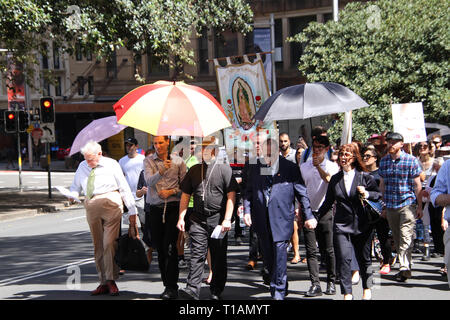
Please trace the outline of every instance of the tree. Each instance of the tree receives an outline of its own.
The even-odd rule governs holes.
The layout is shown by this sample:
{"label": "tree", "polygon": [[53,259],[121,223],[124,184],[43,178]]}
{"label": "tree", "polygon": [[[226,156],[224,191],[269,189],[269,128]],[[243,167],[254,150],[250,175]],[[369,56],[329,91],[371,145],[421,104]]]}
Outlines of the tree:
{"label": "tree", "polygon": [[[46,41],[53,41],[59,49],[73,54],[77,45],[96,53],[99,58],[109,56],[111,52],[122,46],[138,54],[143,54],[149,50],[161,59],[161,64],[169,64],[181,73],[183,64],[193,64],[193,49],[189,47],[190,37],[204,27],[215,28],[218,32],[227,29],[244,33],[251,31],[251,22],[253,14],[249,5],[243,0],[100,0],[96,1],[80,0],[63,0],[59,1],[41,0],[2,0],[0,4],[0,47],[12,51],[16,62],[24,63],[29,84],[34,72],[33,66],[39,65],[36,53],[46,54]],[[0,59],[0,71],[6,72],[6,59]]]}
{"label": "tree", "polygon": [[[305,74],[308,82],[325,81],[335,82],[345,85],[361,96],[371,106],[353,112],[353,137],[364,142],[370,134],[392,129],[391,103],[423,102],[426,121],[446,124],[450,122],[448,105],[450,100],[448,71],[449,65],[450,7],[447,0],[381,0],[363,3],[357,2],[350,3],[340,12],[338,22],[330,21],[324,24],[312,23],[301,33],[288,40],[302,43],[305,47],[297,68]],[[339,114],[339,119],[329,131],[332,139],[339,138],[342,128],[343,114]]]}

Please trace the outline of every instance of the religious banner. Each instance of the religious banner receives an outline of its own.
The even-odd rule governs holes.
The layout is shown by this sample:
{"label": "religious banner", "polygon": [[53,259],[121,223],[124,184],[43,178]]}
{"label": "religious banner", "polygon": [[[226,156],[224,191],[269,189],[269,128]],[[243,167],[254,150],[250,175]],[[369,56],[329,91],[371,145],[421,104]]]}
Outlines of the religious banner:
{"label": "religious banner", "polygon": [[423,107],[421,102],[417,103],[397,104],[392,104],[392,111],[393,123],[394,131],[399,133],[403,135],[405,143],[411,143],[418,142],[427,141],[427,137],[425,128],[425,124],[423,112]]}
{"label": "religious banner", "polygon": [[232,127],[224,129],[224,140],[228,155],[236,157],[236,151],[238,151],[238,163],[242,162],[242,154],[254,151],[253,144],[257,135],[262,132],[266,135],[274,136],[278,142],[278,135],[276,132],[276,126],[274,122],[262,123],[253,119],[253,117],[262,104],[270,95],[270,93],[261,57],[257,53],[257,58],[252,64],[245,55],[244,58],[245,62],[241,64],[231,64],[231,60],[227,58],[228,64],[224,67],[220,66],[215,59],[215,67],[220,99],[219,100],[227,115]]}

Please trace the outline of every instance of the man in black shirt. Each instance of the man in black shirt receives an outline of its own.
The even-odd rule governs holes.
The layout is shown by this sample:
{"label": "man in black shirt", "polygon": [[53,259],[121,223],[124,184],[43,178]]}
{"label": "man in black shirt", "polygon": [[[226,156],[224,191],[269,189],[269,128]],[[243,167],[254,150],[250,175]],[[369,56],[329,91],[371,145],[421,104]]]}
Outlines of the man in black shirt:
{"label": "man in black shirt", "polygon": [[180,231],[185,231],[185,223],[184,219],[191,194],[194,198],[194,208],[190,218],[190,226],[188,231],[191,239],[191,260],[186,289],[180,291],[179,295],[181,299],[199,299],[205,260],[209,246],[211,253],[211,264],[213,276],[210,284],[211,296],[212,300],[218,300],[224,288],[227,277],[227,233],[222,239],[211,238],[214,229],[219,226],[221,232],[224,233],[230,230],[236,192],[239,187],[228,164],[216,161],[217,146],[214,137],[205,137],[201,145],[203,161],[190,169],[181,184],[182,193],[179,212],[179,219],[177,227]]}

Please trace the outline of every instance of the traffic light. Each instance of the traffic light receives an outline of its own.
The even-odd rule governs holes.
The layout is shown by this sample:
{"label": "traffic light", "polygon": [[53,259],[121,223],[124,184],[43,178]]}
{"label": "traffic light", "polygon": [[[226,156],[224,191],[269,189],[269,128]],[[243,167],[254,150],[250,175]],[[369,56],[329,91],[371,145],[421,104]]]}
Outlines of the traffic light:
{"label": "traffic light", "polygon": [[26,132],[26,131],[28,127],[28,113],[24,111],[17,111],[18,117],[18,131],[21,132]]}
{"label": "traffic light", "polygon": [[17,133],[18,123],[16,112],[17,111],[5,111],[4,114],[5,128],[5,132],[8,133]]}
{"label": "traffic light", "polygon": [[50,97],[44,97],[40,99],[40,119],[41,123],[54,123],[55,121],[55,116],[54,99]]}

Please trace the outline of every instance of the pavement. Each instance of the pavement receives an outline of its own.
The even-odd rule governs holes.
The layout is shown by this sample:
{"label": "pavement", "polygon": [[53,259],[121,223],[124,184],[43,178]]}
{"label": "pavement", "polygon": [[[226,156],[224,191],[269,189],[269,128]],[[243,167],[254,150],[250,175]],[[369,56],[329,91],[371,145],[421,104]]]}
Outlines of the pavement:
{"label": "pavement", "polygon": [[[68,207],[69,203],[67,199],[54,189],[52,190],[50,199],[47,186],[44,186],[40,189],[29,189],[25,185],[21,191],[19,188],[0,188],[0,221],[15,219],[62,210]],[[64,161],[52,160],[50,167],[52,172],[75,172],[74,168],[66,168]],[[31,169],[29,163],[25,162],[22,167],[22,172],[47,172],[47,169],[36,165],[36,162]],[[19,172],[17,162],[14,163],[14,169],[8,168],[7,163],[4,161],[0,163],[0,180],[3,173],[8,172]],[[82,204],[77,204],[70,207],[82,207]]]}

